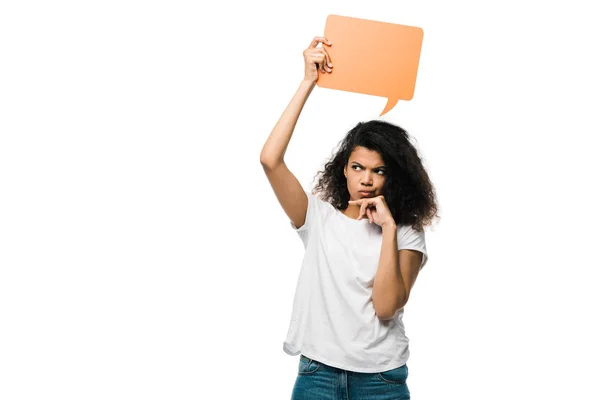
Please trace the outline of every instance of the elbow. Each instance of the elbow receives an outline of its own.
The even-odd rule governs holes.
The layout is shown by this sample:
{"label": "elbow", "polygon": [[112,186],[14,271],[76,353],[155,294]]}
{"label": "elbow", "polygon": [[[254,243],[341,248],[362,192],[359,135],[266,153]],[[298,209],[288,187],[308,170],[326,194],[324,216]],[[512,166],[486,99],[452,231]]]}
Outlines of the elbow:
{"label": "elbow", "polygon": [[397,309],[396,309],[392,307],[388,307],[384,309],[380,308],[375,308],[375,312],[377,317],[381,320],[389,320],[393,318],[395,316]]}
{"label": "elbow", "polygon": [[265,157],[261,154],[260,157],[260,162],[262,166],[264,166],[269,163],[268,162]]}
{"label": "elbow", "polygon": [[271,170],[275,168],[275,166],[283,162],[280,160],[276,160],[268,159],[264,157],[261,154],[260,162],[263,168],[265,169],[269,169]]}
{"label": "elbow", "polygon": [[407,301],[399,301],[394,304],[390,304],[385,307],[375,307],[375,312],[377,317],[381,320],[389,320],[394,318],[399,310],[403,308]]}
{"label": "elbow", "polygon": [[385,321],[393,319],[395,313],[377,313],[376,311],[376,314],[379,320]]}
{"label": "elbow", "polygon": [[264,151],[263,150],[260,154],[260,162],[263,166],[269,163],[269,160]]}

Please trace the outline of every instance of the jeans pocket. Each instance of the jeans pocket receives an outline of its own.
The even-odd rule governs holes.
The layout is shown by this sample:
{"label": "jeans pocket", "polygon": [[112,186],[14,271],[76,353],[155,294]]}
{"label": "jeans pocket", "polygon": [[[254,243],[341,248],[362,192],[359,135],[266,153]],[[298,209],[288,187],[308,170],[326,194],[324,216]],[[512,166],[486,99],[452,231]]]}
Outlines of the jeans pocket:
{"label": "jeans pocket", "polygon": [[299,362],[298,373],[304,375],[311,374],[315,372],[319,369],[320,365],[320,363],[305,356],[301,354]]}
{"label": "jeans pocket", "polygon": [[382,380],[388,383],[399,384],[405,384],[408,376],[408,368],[406,364],[391,370],[386,371],[378,373],[378,377]]}

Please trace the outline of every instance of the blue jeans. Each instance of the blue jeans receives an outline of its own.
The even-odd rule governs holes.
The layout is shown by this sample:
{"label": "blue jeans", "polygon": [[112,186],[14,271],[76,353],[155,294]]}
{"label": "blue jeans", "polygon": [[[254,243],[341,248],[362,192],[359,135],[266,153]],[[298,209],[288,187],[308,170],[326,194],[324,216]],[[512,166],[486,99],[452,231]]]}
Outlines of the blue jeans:
{"label": "blue jeans", "polygon": [[410,393],[406,382],[408,375],[408,368],[406,364],[400,367],[380,373],[364,373],[349,371],[330,366],[306,357],[301,353],[298,370],[298,375],[292,393],[292,400],[406,400],[410,399]]}

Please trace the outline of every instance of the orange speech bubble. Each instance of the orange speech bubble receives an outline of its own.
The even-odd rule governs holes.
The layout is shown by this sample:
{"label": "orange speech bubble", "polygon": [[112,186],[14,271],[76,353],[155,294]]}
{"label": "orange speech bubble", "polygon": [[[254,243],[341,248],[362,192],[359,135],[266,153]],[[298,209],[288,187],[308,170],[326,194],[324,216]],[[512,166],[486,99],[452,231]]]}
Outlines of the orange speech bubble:
{"label": "orange speech bubble", "polygon": [[331,73],[319,73],[317,85],[321,87],[386,97],[388,101],[380,116],[385,114],[394,107],[399,99],[409,100],[413,98],[424,30],[416,27],[334,15],[328,15],[324,35],[332,45],[324,46],[330,57],[333,68]]}

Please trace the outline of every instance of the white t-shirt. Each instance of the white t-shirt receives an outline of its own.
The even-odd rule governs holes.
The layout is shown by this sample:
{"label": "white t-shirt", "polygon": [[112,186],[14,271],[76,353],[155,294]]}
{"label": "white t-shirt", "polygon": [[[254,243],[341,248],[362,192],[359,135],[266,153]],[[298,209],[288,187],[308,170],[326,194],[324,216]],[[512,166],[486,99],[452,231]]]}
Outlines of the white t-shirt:
{"label": "white t-shirt", "polygon": [[[290,325],[283,348],[286,353],[293,356],[300,354],[328,365],[346,370],[365,373],[382,372],[405,365],[409,357],[409,343],[402,320],[404,309],[399,309],[393,319],[384,321],[377,318],[372,301],[372,288],[378,265],[382,241],[382,229],[374,223],[370,224],[368,217],[357,221],[345,215],[331,204],[306,191],[308,198],[308,208],[304,225],[297,229],[290,220],[291,225],[301,238],[305,248],[305,252],[296,288]],[[424,232],[415,231],[410,225],[398,226],[397,237],[398,249],[413,249],[423,252],[421,270],[427,261],[427,257]]]}

